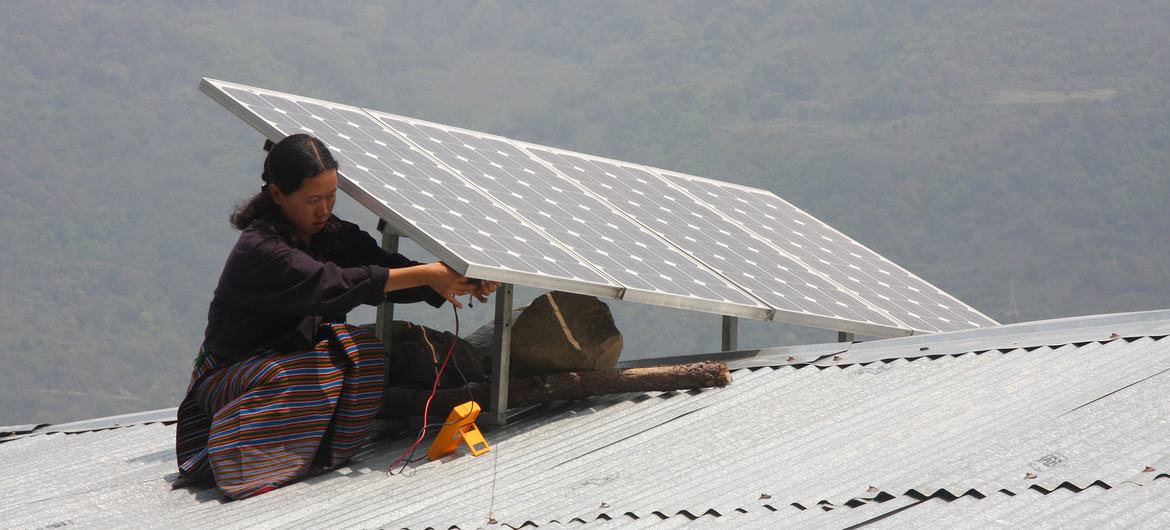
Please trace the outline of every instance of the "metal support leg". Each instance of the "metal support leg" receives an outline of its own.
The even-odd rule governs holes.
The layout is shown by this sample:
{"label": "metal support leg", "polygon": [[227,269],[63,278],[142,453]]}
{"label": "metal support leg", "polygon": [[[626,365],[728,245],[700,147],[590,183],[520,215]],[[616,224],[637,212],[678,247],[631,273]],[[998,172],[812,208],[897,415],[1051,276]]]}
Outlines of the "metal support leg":
{"label": "metal support leg", "polygon": [[[375,335],[383,342],[387,356],[387,366],[388,366],[390,346],[390,337],[394,311],[393,303],[386,302],[377,307],[375,326]],[[382,234],[382,248],[391,253],[397,253],[399,249],[399,236],[388,232],[384,221],[380,221],[378,227]],[[389,369],[384,374],[384,387],[389,386]]]}
{"label": "metal support leg", "polygon": [[491,397],[489,419],[494,425],[504,425],[506,421],[506,415],[508,404],[510,360],[510,350],[513,304],[513,284],[501,284],[496,292],[495,327],[494,339],[499,346],[499,354],[494,358],[491,385]]}
{"label": "metal support leg", "polygon": [[722,334],[721,351],[734,351],[738,350],[738,317],[722,316]]}
{"label": "metal support leg", "polygon": [[854,333],[848,332],[839,331],[837,335],[838,335],[838,342],[854,342],[855,338]]}

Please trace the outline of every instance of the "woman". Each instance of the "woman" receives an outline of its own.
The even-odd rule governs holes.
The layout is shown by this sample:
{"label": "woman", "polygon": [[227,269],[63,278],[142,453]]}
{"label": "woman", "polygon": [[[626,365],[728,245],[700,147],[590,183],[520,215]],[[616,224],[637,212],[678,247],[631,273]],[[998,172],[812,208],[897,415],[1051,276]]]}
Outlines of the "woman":
{"label": "woman", "polygon": [[227,260],[210,305],[207,329],[186,396],[178,411],[177,452],[180,474],[175,487],[212,480],[232,499],[242,499],[269,491],[313,472],[339,466],[360,450],[381,400],[384,369],[383,345],[366,331],[344,323],[345,314],[361,304],[425,301],[438,308],[445,300],[460,308],[457,296],[471,294],[484,303],[497,286],[496,282],[474,282],[439,262],[421,264],[387,252],[357,226],[331,215],[337,192],[338,164],[321,140],[299,133],[272,145],[264,164],[262,190],[232,214],[231,223],[242,232]]}

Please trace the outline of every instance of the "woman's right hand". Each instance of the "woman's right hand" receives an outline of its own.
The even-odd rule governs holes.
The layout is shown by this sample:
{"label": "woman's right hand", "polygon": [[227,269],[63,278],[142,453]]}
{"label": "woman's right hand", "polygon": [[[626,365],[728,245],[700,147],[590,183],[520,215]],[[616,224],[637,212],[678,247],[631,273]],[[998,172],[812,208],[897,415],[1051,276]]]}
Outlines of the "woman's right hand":
{"label": "woman's right hand", "polygon": [[435,262],[427,265],[430,269],[428,285],[452,304],[457,309],[464,307],[457,297],[473,292],[476,288],[475,283],[467,277],[463,276],[442,262]]}

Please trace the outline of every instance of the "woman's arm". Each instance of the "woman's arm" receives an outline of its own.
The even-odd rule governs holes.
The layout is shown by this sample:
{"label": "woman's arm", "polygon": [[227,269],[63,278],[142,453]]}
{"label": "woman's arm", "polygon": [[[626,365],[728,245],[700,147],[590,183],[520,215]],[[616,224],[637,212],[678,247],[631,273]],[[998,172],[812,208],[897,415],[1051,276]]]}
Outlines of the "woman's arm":
{"label": "woman's arm", "polygon": [[469,293],[485,304],[488,296],[498,288],[498,283],[489,281],[472,282],[441,262],[421,264],[399,254],[387,252],[371,236],[354,224],[339,219],[344,250],[341,260],[350,265],[361,265],[376,264],[390,269],[385,288],[387,301],[400,302],[411,302],[425,300],[436,306],[441,305],[443,299],[451,302],[457,307],[463,307],[454,297]]}
{"label": "woman's arm", "polygon": [[300,250],[290,246],[275,234],[249,229],[244,232],[228,259],[216,294],[222,301],[249,309],[294,315],[342,315],[362,304],[377,305],[384,300],[387,269],[377,265],[342,267],[330,262],[320,261]]}
{"label": "woman's arm", "polygon": [[[338,262],[344,266],[377,265],[391,269],[391,277],[397,275],[402,269],[423,264],[396,253],[391,253],[382,248],[370,235],[351,222],[338,219],[342,226],[340,234],[343,250],[337,258]],[[428,283],[403,282],[403,285],[414,284],[407,287],[397,287],[399,281],[395,280],[395,287],[385,293],[386,302],[405,303],[425,302],[435,307],[441,307],[446,298],[431,288]]]}
{"label": "woman's arm", "polygon": [[457,308],[463,308],[457,297],[474,292],[478,295],[481,290],[473,281],[461,275],[442,262],[430,263],[390,269],[385,286],[386,291],[394,291],[427,285]]}

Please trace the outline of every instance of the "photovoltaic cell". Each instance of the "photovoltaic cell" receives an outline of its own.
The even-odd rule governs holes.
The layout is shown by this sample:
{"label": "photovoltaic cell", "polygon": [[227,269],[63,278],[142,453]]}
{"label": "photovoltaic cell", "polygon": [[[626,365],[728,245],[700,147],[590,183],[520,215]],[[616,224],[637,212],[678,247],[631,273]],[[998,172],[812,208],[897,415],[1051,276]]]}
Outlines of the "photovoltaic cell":
{"label": "photovoltaic cell", "polygon": [[842,287],[833,284],[804,264],[770,246],[737,224],[710,210],[683,191],[641,166],[530,144],[520,144],[529,152],[635,219],[776,309],[793,315],[777,315],[786,319],[822,317],[834,321],[851,321],[896,330],[903,327],[882,313],[870,307]]}
{"label": "photovoltaic cell", "polygon": [[765,191],[667,171],[655,169],[660,175],[710,206],[711,210],[727,216],[768,242],[814,268],[834,282],[855,292],[872,305],[883,310],[912,330],[931,332],[946,331],[996,325],[994,321],[843,234],[773,194]]}
{"label": "photovoltaic cell", "polygon": [[301,132],[313,134],[327,144],[341,166],[342,183],[350,194],[417,241],[429,251],[470,276],[503,281],[522,279],[525,284],[551,286],[549,281],[572,284],[582,291],[614,297],[621,287],[487,197],[483,193],[381,125],[360,108],[220,82],[213,86],[241,107],[235,110],[260,118],[263,123],[245,119],[274,139]]}
{"label": "photovoltaic cell", "polygon": [[368,111],[389,128],[399,133],[514,212],[626,288],[623,299],[694,309],[715,310],[723,314],[765,318],[771,310],[725,279],[702,265],[593,195],[580,189],[505,138],[372,111]]}

